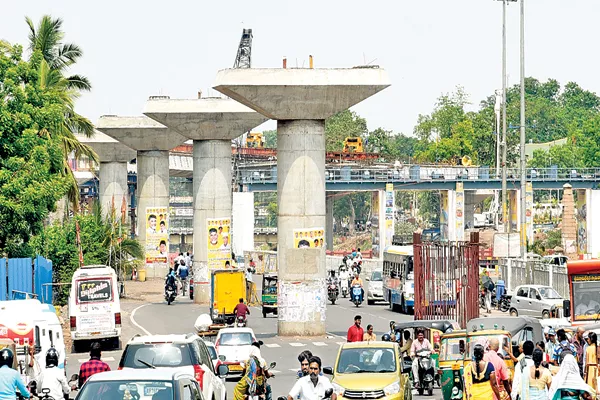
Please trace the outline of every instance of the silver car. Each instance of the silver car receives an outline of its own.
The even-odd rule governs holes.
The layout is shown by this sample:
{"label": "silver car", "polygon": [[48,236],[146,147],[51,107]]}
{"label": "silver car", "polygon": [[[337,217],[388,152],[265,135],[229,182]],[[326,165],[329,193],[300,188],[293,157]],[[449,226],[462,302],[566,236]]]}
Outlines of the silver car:
{"label": "silver car", "polygon": [[382,283],[383,285],[382,275],[382,271],[372,271],[371,276],[366,278],[367,284],[367,303],[370,305],[374,304],[377,301],[385,301],[383,297],[383,290]]}
{"label": "silver car", "polygon": [[512,297],[509,311],[511,316],[531,316],[541,318],[550,318],[552,309],[562,306],[564,300],[551,286],[537,285],[522,285],[515,288],[514,293]]}

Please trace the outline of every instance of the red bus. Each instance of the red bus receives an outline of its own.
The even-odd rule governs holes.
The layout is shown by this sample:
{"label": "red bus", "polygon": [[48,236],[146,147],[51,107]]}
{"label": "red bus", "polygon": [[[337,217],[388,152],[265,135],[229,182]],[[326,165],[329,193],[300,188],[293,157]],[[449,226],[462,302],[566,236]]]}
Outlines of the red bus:
{"label": "red bus", "polygon": [[600,321],[600,259],[590,259],[588,260],[567,261],[567,268],[570,292],[570,304],[564,309],[569,308],[568,314],[570,314],[572,325],[582,325]]}

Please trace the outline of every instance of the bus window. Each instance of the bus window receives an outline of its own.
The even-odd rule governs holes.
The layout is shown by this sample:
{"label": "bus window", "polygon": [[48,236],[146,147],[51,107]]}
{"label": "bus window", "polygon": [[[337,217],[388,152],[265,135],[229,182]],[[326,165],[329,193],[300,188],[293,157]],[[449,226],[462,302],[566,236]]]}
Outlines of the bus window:
{"label": "bus window", "polygon": [[573,282],[572,286],[573,286],[574,313],[575,319],[587,319],[596,316],[596,314],[600,314],[600,282],[596,281],[588,281],[584,282]]}

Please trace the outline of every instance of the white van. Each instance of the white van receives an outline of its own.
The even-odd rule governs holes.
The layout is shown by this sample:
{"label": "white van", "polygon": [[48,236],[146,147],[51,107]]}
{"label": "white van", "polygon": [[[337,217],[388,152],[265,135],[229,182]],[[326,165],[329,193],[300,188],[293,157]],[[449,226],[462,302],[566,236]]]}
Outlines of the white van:
{"label": "white van", "polygon": [[[71,335],[74,351],[79,351],[79,347],[84,351],[88,350],[90,341],[110,340],[113,347],[120,348],[121,325],[121,315],[117,276],[113,268],[101,265],[92,265],[80,268],[74,272],[69,298],[69,311]],[[82,341],[88,341],[88,347],[81,347]]]}
{"label": "white van", "polygon": [[[0,338],[13,340],[17,349],[17,359],[23,370],[28,361],[27,356],[29,346],[34,346],[35,352],[35,358],[39,366],[38,372],[45,370],[45,359],[46,353],[52,346],[59,352],[59,368],[64,369],[66,352],[62,328],[55,310],[54,306],[42,303],[36,299],[0,301]],[[35,378],[29,375],[27,381]]]}

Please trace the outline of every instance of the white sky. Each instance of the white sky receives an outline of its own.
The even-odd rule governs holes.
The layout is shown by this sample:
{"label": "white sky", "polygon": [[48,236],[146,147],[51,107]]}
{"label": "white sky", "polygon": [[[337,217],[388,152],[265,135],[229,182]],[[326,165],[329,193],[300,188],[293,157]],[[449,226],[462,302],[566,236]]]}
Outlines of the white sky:
{"label": "white sky", "polygon": [[[194,1],[120,0],[87,1],[61,0],[3,0],[0,15],[0,39],[26,44],[28,31],[23,17],[30,16],[35,22],[46,13],[63,19],[67,42],[75,42],[83,48],[84,56],[73,71],[88,76],[94,89],[80,99],[76,108],[94,122],[103,114],[140,115],[148,95],[164,94],[176,98],[195,98],[198,88],[206,95],[213,82],[217,70],[232,67],[243,27],[253,29],[253,67],[280,67],[283,55],[288,57],[288,66],[308,66],[308,54],[315,56],[315,67],[350,67],[372,61],[388,70],[392,80],[392,86],[355,107],[357,112],[368,121],[369,129],[380,127],[398,132],[411,133],[419,113],[430,113],[437,97],[443,92],[451,91],[458,85],[464,86],[474,105],[501,85],[501,2],[493,0],[393,0],[388,1],[340,0],[251,0]],[[597,39],[599,31],[600,0],[526,0],[526,74],[540,79],[555,78],[562,84],[574,80],[587,90],[599,92]],[[508,67],[510,84],[519,83],[519,5],[513,2],[508,8]],[[275,123],[269,122],[261,128],[274,129]]]}

